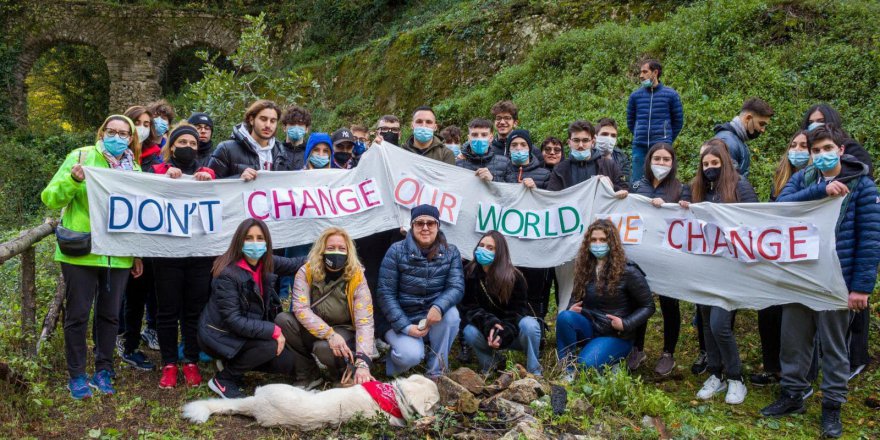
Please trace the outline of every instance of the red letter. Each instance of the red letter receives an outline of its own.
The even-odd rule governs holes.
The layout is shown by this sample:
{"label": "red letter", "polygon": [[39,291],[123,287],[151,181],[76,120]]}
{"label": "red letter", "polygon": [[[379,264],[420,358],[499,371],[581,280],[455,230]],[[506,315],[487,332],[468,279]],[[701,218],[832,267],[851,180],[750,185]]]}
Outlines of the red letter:
{"label": "red letter", "polygon": [[261,195],[266,200],[266,192],[257,190],[252,192],[248,197],[247,205],[250,216],[255,219],[264,220],[269,217],[268,211],[265,215],[261,216],[255,213],[253,209],[253,200],[256,195]]}
{"label": "red letter", "polygon": [[274,208],[274,218],[277,219],[281,218],[280,213],[280,207],[285,206],[290,206],[290,213],[291,217],[296,217],[295,202],[292,190],[288,190],[289,201],[279,201],[277,196],[278,190],[272,190],[272,196]]}
{"label": "red letter", "polygon": [[766,235],[770,233],[774,233],[782,236],[781,230],[774,228],[770,228],[763,231],[759,234],[758,241],[758,251],[761,256],[766,259],[770,261],[774,261],[779,259],[781,255],[781,243],[778,241],[769,243],[769,247],[776,250],[776,255],[769,255],[764,252],[763,242]]}
{"label": "red letter", "polygon": [[314,199],[310,194],[308,188],[303,188],[303,203],[298,216],[303,217],[303,214],[306,209],[310,209],[314,210],[316,214],[314,217],[319,217],[324,216]]}
{"label": "red letter", "polygon": [[[693,239],[699,238],[702,242],[702,252],[706,254],[707,246],[704,234],[702,228],[697,221],[688,221],[687,244],[687,251],[692,253],[693,249]],[[696,225],[699,230],[699,234],[694,234],[694,229],[692,228]]]}
{"label": "red letter", "polygon": [[[452,195],[448,193],[443,193],[440,201],[440,205],[439,209],[441,218],[445,218],[451,223],[455,223],[456,220],[453,216],[453,209],[457,204],[456,198]],[[444,210],[445,210],[449,213],[444,217]]]}
{"label": "red letter", "polygon": [[723,233],[720,227],[716,227],[715,230],[716,231],[713,249],[712,251],[712,255],[715,255],[719,248],[723,248],[726,250],[728,249],[728,245]]}
{"label": "red letter", "polygon": [[[753,261],[756,259],[753,248],[753,238],[751,229],[748,232],[749,243],[747,247],[736,229],[730,229],[730,238],[729,242],[734,258],[739,258],[739,254],[738,250],[742,250],[744,254],[748,256],[749,260]],[[738,241],[739,246],[736,245]]]}
{"label": "red letter", "polygon": [[796,232],[803,231],[807,231],[809,227],[803,226],[795,226],[790,228],[789,229],[789,236],[790,256],[790,260],[793,261],[799,259],[803,259],[808,257],[808,254],[805,253],[801,254],[796,253],[795,245],[806,243],[806,240],[797,240],[795,237]]}
{"label": "red letter", "polygon": [[[358,212],[361,208],[358,198],[354,194],[353,190],[347,187],[343,187],[343,188],[336,192],[336,198],[337,206],[345,212],[348,213]],[[349,193],[353,194],[352,196],[344,200],[347,203],[351,206],[351,210],[345,205],[341,199],[342,193]],[[349,203],[353,202],[353,206]]]}
{"label": "red letter", "polygon": [[372,179],[363,182],[358,185],[363,199],[365,204],[365,207],[368,208],[381,204],[381,201],[371,201],[368,196],[375,193],[375,189],[371,188],[368,192],[364,187],[367,185],[372,185],[373,181]]}
{"label": "red letter", "polygon": [[678,225],[684,227],[684,220],[673,220],[669,225],[667,233],[667,241],[670,247],[680,250],[682,247],[681,243],[677,245],[672,241],[672,234],[674,226]]}
{"label": "red letter", "polygon": [[321,204],[321,209],[327,214],[327,206],[329,206],[330,210],[334,216],[338,215],[337,208],[334,204],[332,198],[332,191],[328,188],[317,188],[318,197]]}
{"label": "red letter", "polygon": [[[395,189],[395,198],[398,203],[403,205],[408,206],[412,204],[417,201],[420,194],[420,185],[418,181],[414,179],[406,177],[400,180],[397,185]],[[415,186],[412,196],[409,200],[403,200],[400,195],[401,189],[407,182]]]}

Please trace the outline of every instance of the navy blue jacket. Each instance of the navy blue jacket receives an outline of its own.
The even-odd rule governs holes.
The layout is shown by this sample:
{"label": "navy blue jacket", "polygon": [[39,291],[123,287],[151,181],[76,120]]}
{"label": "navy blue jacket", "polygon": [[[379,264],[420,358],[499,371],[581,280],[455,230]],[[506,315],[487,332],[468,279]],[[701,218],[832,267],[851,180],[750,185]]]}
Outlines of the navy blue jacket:
{"label": "navy blue jacket", "polygon": [[462,146],[462,155],[465,159],[456,159],[455,165],[459,167],[475,171],[481,168],[487,168],[492,175],[495,182],[505,182],[509,181],[508,174],[511,172],[510,167],[511,163],[508,157],[497,154],[491,147],[484,155],[477,155],[472,151],[469,141]]}
{"label": "navy blue jacket", "polygon": [[714,138],[723,140],[728,148],[731,157],[735,163],[735,167],[741,176],[748,177],[750,165],[750,152],[746,143],[746,140],[739,137],[730,122],[717,125],[712,129],[716,132]]}
{"label": "navy blue jacket", "polygon": [[673,143],[683,127],[683,107],[678,93],[673,89],[658,82],[657,86],[652,88],[640,88],[630,95],[627,107],[627,127],[633,135],[632,147],[647,149],[652,145],[660,142]]}
{"label": "navy blue jacket", "polygon": [[[460,253],[454,245],[448,243],[430,262],[424,257],[414,238],[411,230],[405,240],[392,244],[385,256],[380,269],[378,283],[378,300],[389,325],[396,332],[403,333],[408,325],[414,324],[426,317],[430,308],[436,304],[444,314],[459,303],[464,295],[464,278]],[[443,232],[438,232],[438,239],[443,236]]]}
{"label": "navy blue jacket", "polygon": [[[851,187],[849,199],[845,200],[836,234],[836,247],[844,279],[849,291],[869,294],[873,291],[877,277],[877,270],[880,263],[880,196],[874,183],[868,176],[868,167],[851,155],[843,155],[841,161],[842,169],[836,180]],[[817,182],[819,173],[813,165],[809,166],[793,175],[778,197],[777,202],[804,201],[821,199],[827,197],[826,188],[828,181]]]}

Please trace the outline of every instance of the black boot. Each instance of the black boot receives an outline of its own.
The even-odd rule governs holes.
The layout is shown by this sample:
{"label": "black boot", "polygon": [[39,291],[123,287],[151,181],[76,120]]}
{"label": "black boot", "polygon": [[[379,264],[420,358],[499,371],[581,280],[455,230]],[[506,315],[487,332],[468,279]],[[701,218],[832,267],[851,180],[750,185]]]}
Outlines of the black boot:
{"label": "black boot", "polygon": [[777,400],[761,410],[761,414],[766,417],[776,417],[798,413],[804,413],[805,409],[803,399],[800,395],[792,395],[783,390]]}
{"label": "black boot", "polygon": [[840,403],[828,402],[822,402],[822,413],[821,417],[822,433],[822,438],[839,438],[842,434],[841,409]]}
{"label": "black boot", "polygon": [[456,359],[461,363],[464,364],[470,363],[472,360],[472,350],[470,346],[464,341],[463,333],[459,332],[459,341],[461,349]]}

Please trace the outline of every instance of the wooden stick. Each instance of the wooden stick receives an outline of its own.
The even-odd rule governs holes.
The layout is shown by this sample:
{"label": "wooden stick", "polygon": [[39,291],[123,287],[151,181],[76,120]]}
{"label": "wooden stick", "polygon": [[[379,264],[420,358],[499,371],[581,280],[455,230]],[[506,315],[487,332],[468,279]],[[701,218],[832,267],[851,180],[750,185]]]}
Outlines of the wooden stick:
{"label": "wooden stick", "polygon": [[53,300],[50,304],[43,322],[42,330],[36,346],[37,352],[40,350],[42,343],[50,337],[54,330],[59,319],[62,308],[61,306],[65,295],[66,287],[62,274],[59,273],[56,284],[56,291]]}
{"label": "wooden stick", "polygon": [[35,294],[36,290],[35,267],[35,248],[31,246],[27,248],[20,254],[21,258],[20,264],[21,274],[21,327],[28,356],[33,357],[36,353],[34,342],[36,338],[36,299]]}
{"label": "wooden stick", "polygon": [[51,234],[52,234],[57,224],[57,220],[51,219],[46,219],[44,223],[34,228],[21,232],[19,237],[8,242],[0,244],[0,265],[11,258],[23,252],[39,241]]}

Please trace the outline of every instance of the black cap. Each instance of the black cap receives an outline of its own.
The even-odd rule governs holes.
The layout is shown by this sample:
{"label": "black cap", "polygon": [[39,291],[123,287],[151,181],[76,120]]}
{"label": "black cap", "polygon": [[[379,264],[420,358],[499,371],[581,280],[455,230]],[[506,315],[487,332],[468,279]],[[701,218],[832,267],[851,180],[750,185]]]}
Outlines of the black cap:
{"label": "black cap", "polygon": [[439,210],[434,206],[426,204],[422,204],[412,208],[411,213],[411,222],[416,220],[419,216],[428,216],[432,217],[439,222]]}
{"label": "black cap", "polygon": [[348,128],[341,128],[332,133],[331,138],[332,144],[334,148],[341,143],[345,142],[349,142],[355,144],[357,140],[352,133]]}
{"label": "black cap", "polygon": [[507,137],[506,142],[506,146],[509,150],[510,145],[515,138],[521,138],[525,140],[530,150],[533,148],[533,144],[530,135],[529,131],[524,129],[517,129],[510,132]]}
{"label": "black cap", "polygon": [[198,142],[199,136],[197,130],[193,126],[187,125],[183,125],[176,128],[170,133],[168,145],[173,145],[177,138],[182,135],[187,134],[192,135]]}
{"label": "black cap", "polygon": [[191,124],[196,125],[201,124],[205,124],[209,126],[213,129],[214,126],[213,121],[209,115],[205,113],[201,112],[195,112],[189,117],[188,122]]}

